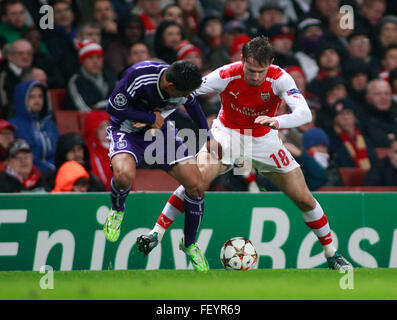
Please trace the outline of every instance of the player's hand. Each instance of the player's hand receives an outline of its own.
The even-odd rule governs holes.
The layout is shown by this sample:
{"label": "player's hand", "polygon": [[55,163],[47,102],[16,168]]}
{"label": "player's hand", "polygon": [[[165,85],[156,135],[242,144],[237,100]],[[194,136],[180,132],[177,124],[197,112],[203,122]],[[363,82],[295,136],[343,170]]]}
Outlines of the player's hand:
{"label": "player's hand", "polygon": [[142,128],[148,125],[146,124],[148,123],[133,122],[132,123],[133,127],[136,128]]}
{"label": "player's hand", "polygon": [[266,126],[272,129],[278,129],[279,127],[278,121],[272,117],[264,116],[259,116],[255,119],[254,123],[258,123]]}
{"label": "player's hand", "polygon": [[160,112],[156,111],[154,113],[156,117],[155,121],[151,126],[152,128],[157,129],[161,129],[164,124],[164,119],[161,114]]}
{"label": "player's hand", "polygon": [[222,159],[223,155],[223,151],[221,146],[218,142],[213,139],[206,141],[206,146],[207,150],[215,159],[220,160]]}

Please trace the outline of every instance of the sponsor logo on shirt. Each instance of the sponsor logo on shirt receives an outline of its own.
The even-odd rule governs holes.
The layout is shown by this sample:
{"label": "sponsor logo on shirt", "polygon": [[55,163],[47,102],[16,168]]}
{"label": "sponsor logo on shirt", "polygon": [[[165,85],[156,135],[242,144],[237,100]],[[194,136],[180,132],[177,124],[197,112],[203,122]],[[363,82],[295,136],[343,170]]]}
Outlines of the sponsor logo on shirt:
{"label": "sponsor logo on shirt", "polygon": [[233,104],[230,104],[231,109],[232,109],[244,115],[248,116],[257,117],[257,116],[266,114],[270,110],[268,109],[261,111],[256,111],[248,107],[243,106],[241,107],[237,106]]}

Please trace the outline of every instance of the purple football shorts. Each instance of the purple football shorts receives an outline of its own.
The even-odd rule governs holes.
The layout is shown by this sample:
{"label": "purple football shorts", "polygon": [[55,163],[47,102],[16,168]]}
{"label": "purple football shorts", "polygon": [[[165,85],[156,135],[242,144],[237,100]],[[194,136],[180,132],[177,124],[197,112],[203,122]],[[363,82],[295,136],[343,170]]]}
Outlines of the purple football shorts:
{"label": "purple football shorts", "polygon": [[177,136],[177,129],[167,120],[162,129],[158,130],[151,129],[147,130],[145,134],[132,132],[130,133],[123,131],[119,128],[111,125],[107,128],[107,137],[110,141],[109,154],[110,160],[115,155],[121,153],[129,153],[134,157],[137,165],[141,164],[143,160],[149,165],[159,165],[163,170],[168,171],[176,164],[183,161],[194,157],[195,150],[190,151],[181,138]]}

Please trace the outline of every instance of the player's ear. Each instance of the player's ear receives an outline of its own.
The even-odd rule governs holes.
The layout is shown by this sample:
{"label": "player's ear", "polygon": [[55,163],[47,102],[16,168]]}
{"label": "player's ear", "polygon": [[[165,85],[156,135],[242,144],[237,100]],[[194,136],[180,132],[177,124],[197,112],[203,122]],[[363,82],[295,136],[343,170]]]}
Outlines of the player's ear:
{"label": "player's ear", "polygon": [[172,88],[170,89],[175,88],[175,84],[172,82],[167,82],[166,87],[168,88]]}

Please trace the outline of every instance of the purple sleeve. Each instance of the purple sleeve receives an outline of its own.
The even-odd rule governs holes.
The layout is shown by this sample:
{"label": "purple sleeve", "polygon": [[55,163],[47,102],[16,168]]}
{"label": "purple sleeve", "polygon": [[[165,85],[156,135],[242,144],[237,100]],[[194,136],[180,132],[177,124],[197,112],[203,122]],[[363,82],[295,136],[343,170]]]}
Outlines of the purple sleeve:
{"label": "purple sleeve", "polygon": [[206,129],[207,131],[207,139],[208,141],[212,139],[213,139],[213,137],[209,128],[208,123],[200,104],[195,97],[192,100],[191,96],[186,104],[184,105],[189,115],[198,125],[200,129]]}
{"label": "purple sleeve", "polygon": [[128,120],[145,123],[152,124],[155,122],[155,116],[154,112],[144,111],[134,108],[134,105],[141,95],[140,90],[135,90],[133,96],[128,90],[127,85],[128,81],[123,80],[119,82],[113,91],[108,101],[106,109],[109,114],[122,120]]}
{"label": "purple sleeve", "polygon": [[205,116],[203,112],[200,104],[195,97],[193,98],[189,97],[188,101],[184,105],[190,117],[196,122],[200,129],[204,129],[209,130],[208,123]]}
{"label": "purple sleeve", "polygon": [[113,107],[111,101],[107,104],[107,112],[111,115],[121,119],[127,119],[133,121],[150,124],[153,124],[155,121],[155,114],[152,112],[148,112],[142,111],[132,108],[117,109]]}

